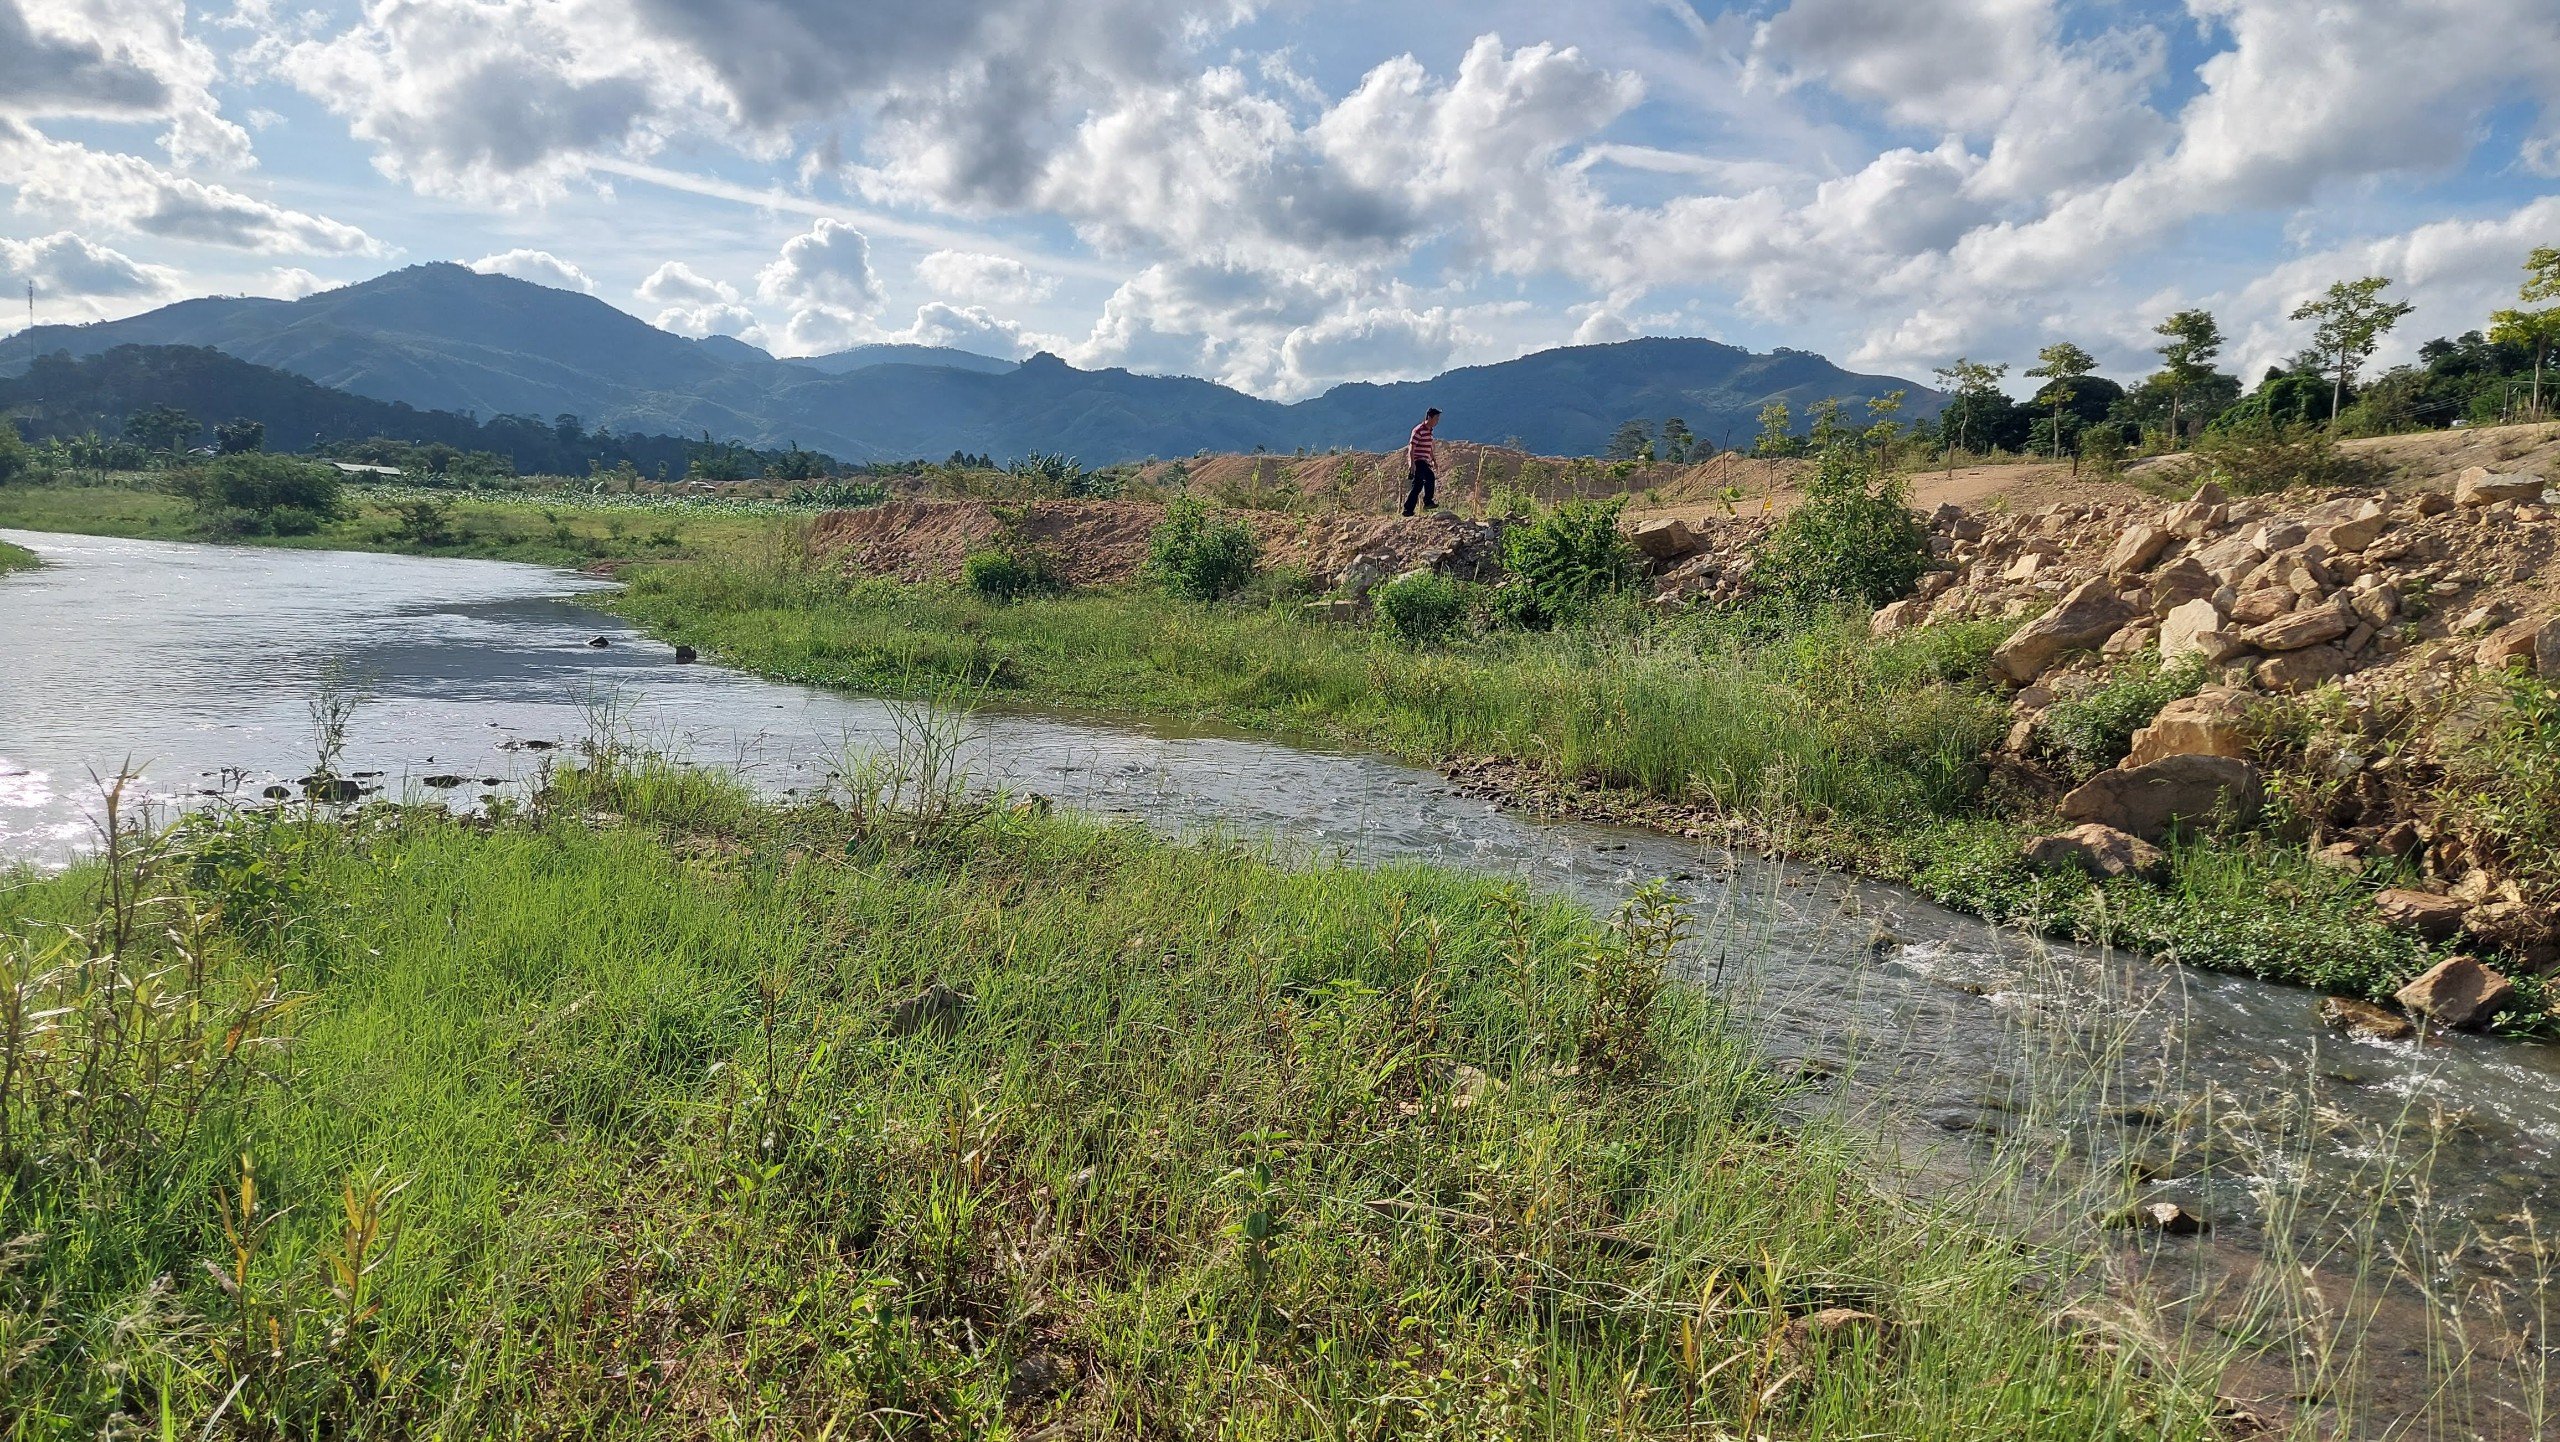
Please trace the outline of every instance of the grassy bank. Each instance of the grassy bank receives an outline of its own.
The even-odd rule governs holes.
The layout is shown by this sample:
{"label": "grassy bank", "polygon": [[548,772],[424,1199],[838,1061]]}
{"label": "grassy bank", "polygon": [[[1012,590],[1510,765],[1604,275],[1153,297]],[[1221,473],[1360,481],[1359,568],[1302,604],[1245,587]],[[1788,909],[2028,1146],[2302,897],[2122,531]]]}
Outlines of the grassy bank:
{"label": "grassy bank", "polygon": [[348,487],[346,513],[301,536],[245,534],[210,526],[198,508],[138,476],[98,485],[0,485],[0,527],[173,541],[208,541],[314,549],[371,551],[577,566],[601,560],[664,559],[753,546],[796,523],[793,514],[777,506],[752,503],[570,494],[480,495],[405,487]]}
{"label": "grassy bank", "polygon": [[0,575],[13,571],[33,568],[40,564],[38,557],[33,552],[6,542],[0,542]]}
{"label": "grassy bank", "polygon": [[[2006,793],[1982,764],[2010,720],[1983,671],[2004,631],[1995,623],[1930,627],[1875,641],[1854,615],[1777,631],[1722,617],[1541,633],[1505,631],[1417,650],[1364,629],[1311,622],[1291,606],[1192,606],[1151,593],[1099,592],[995,605],[952,587],[852,581],[783,564],[723,562],[646,569],[618,604],[635,621],[748,669],[808,683],[899,695],[975,683],[998,697],[1328,734],[1427,763],[1484,755],[1517,759],[1536,789],[1652,824],[1719,826],[1807,857],[1910,884],[1944,903],[2061,934],[2342,993],[2383,997],[2433,962],[2440,951],[2375,919],[2370,895],[2392,875],[2319,868],[2283,828],[2181,843],[2165,886],[2128,879],[2102,885],[2025,866],[2019,844],[2052,821],[2038,801]],[[2522,1025],[2549,1028],[2549,996],[2529,983]]]}
{"label": "grassy bank", "polygon": [[925,1436],[929,1435],[2205,1437],[2204,1402],[2130,1349],[2065,1341],[2023,1297],[2039,1260],[1878,1196],[1849,1145],[1772,1128],[1772,1088],[1701,996],[1661,977],[1678,916],[1641,903],[1615,925],[1438,871],[1308,869],[973,806],[759,809],[722,782],[611,763],[498,824],[386,812],[347,830],[292,814],[209,823],[64,876],[0,890],[0,1409],[11,1436]]}

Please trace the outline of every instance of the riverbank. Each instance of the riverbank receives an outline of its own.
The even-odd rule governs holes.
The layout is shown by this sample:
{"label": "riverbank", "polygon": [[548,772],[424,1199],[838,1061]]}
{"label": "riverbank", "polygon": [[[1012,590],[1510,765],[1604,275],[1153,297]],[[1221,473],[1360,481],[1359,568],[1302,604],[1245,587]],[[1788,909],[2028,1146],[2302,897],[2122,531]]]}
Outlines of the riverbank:
{"label": "riverbank", "polygon": [[55,879],[0,890],[11,1028],[0,1058],[11,1263],[0,1284],[14,1336],[11,1414],[69,1432],[326,1429],[332,1436],[1013,1431],[1619,1435],[2211,1436],[2210,1396],[2130,1337],[2090,1346],[2051,1329],[2071,1270],[1875,1194],[1855,1144],[1773,1127],[1774,1088],[1703,995],[1662,977],[1679,918],[1648,901],[1605,930],[1584,913],[1434,870],[1292,867],[931,793],[931,803],[766,807],[697,772],[608,759],[495,821],[386,808],[345,825],[294,810],[200,822]]}
{"label": "riverbank", "polygon": [[31,569],[41,564],[40,559],[33,552],[6,542],[0,542],[0,575],[16,570]]}
{"label": "riverbank", "polygon": [[244,534],[209,527],[195,505],[158,489],[149,476],[124,476],[103,485],[0,485],[0,527],[167,541],[199,541],[321,550],[350,550],[451,558],[505,560],[566,567],[691,556],[755,548],[806,524],[806,516],[769,503],[571,493],[486,494],[405,486],[349,486],[346,512],[301,535]]}
{"label": "riverbank", "polygon": [[[1313,622],[1296,605],[1195,605],[1140,591],[1098,591],[994,605],[953,586],[842,578],[824,567],[711,563],[645,568],[611,605],[654,632],[760,674],[837,688],[916,696],[971,685],[996,698],[1322,734],[1447,769],[1509,803],[1764,847],[1911,886],[1943,904],[2045,931],[2362,998],[2383,999],[2446,954],[2446,946],[2384,923],[2373,897],[2401,874],[2384,857],[2354,869],[2321,864],[2281,824],[2172,841],[2164,881],[2129,875],[2101,881],[2028,863],[2023,843],[2054,825],[2051,799],[2021,792],[1986,763],[2012,721],[1986,666],[2011,625],[1988,621],[1937,625],[1879,638],[1845,614],[1778,633],[1707,611],[1626,629],[1494,633],[1419,651],[1364,628]],[[2555,1029],[2548,990],[2527,978],[2510,1025],[2540,1035]]]}

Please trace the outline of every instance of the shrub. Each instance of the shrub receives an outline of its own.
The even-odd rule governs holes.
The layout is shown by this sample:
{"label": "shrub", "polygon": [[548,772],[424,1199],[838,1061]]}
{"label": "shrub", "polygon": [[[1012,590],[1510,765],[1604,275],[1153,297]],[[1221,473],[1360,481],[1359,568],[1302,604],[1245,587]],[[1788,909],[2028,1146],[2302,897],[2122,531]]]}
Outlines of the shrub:
{"label": "shrub", "polygon": [[1633,586],[1642,573],[1635,552],[1616,526],[1624,500],[1566,502],[1541,519],[1511,527],[1504,533],[1505,582],[1495,595],[1495,612],[1504,622],[1526,629],[1539,629],[1586,618],[1601,598]]}
{"label": "shrub", "polygon": [[2114,765],[2128,754],[2134,733],[2149,724],[2168,703],[2195,693],[2207,671],[2201,657],[2189,656],[2165,666],[2148,654],[2088,690],[2056,701],[2037,721],[2037,752],[2080,781]]}
{"label": "shrub", "polygon": [[1765,539],[1753,563],[1752,580],[1763,591],[1809,605],[1844,602],[1880,605],[1910,592],[1930,560],[1927,530],[1909,509],[1905,487],[1883,472],[1872,457],[1847,446],[1834,446],[1822,452],[1804,502]]}
{"label": "shrub", "polygon": [[205,464],[175,472],[167,480],[168,491],[195,504],[209,522],[226,529],[282,535],[308,534],[343,513],[343,477],[328,466],[259,451],[216,457]]}
{"label": "shrub", "polygon": [[20,437],[14,424],[0,416],[0,486],[29,477],[34,467],[34,453]]}
{"label": "shrub", "polygon": [[1435,645],[1446,640],[1464,620],[1469,605],[1466,591],[1459,583],[1434,571],[1418,571],[1389,581],[1374,588],[1370,595],[1378,628],[1393,640],[1415,646]]}
{"label": "shrub", "polygon": [[1195,498],[1181,497],[1167,504],[1164,520],[1152,532],[1146,574],[1158,584],[1177,595],[1204,602],[1220,600],[1244,588],[1254,577],[1260,548],[1250,529],[1240,521],[1215,519],[1207,506]]}
{"label": "shrub", "polygon": [[2261,417],[2232,423],[2219,422],[2198,438],[2187,480],[2212,479],[2234,495],[2268,494],[2296,486],[2335,488],[2369,483],[2378,477],[2373,462],[2343,453],[2327,430],[2308,423],[2278,424]]}
{"label": "shrub", "polygon": [[1046,559],[1035,550],[992,548],[971,553],[964,561],[963,578],[968,588],[983,599],[1003,603],[1057,591],[1060,586]]}

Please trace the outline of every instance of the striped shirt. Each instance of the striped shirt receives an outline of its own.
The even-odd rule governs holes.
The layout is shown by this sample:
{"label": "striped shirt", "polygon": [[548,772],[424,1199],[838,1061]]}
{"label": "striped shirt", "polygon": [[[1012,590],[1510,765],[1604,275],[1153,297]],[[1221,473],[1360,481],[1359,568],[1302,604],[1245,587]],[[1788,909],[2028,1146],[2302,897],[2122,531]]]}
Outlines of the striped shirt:
{"label": "striped shirt", "polygon": [[1414,464],[1428,466],[1434,463],[1434,451],[1433,422],[1427,419],[1411,431],[1408,451],[1409,461]]}

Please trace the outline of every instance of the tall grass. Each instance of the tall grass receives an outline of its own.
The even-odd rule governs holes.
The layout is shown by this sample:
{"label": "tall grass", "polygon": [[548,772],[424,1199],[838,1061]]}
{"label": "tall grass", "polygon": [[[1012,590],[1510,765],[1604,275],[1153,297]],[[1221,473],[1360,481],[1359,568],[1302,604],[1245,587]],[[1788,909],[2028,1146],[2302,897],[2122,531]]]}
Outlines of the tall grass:
{"label": "tall grass", "polygon": [[2025,1292],[2036,1259],[1872,1190],[1855,1147],[1774,1127],[1775,1087],[1703,992],[1663,979],[1686,922],[1656,893],[1610,922],[1438,871],[1298,867],[990,806],[881,809],[877,784],[825,805],[767,809],[718,777],[602,753],[502,820],[413,811],[255,813],[118,838],[99,862],[0,892],[0,1408],[10,1436],[982,1435],[2206,1437],[2208,1399],[2143,1348],[2059,1341]]}
{"label": "tall grass", "polygon": [[41,564],[36,554],[24,548],[5,542],[0,542],[0,575],[16,570],[31,569]]}

